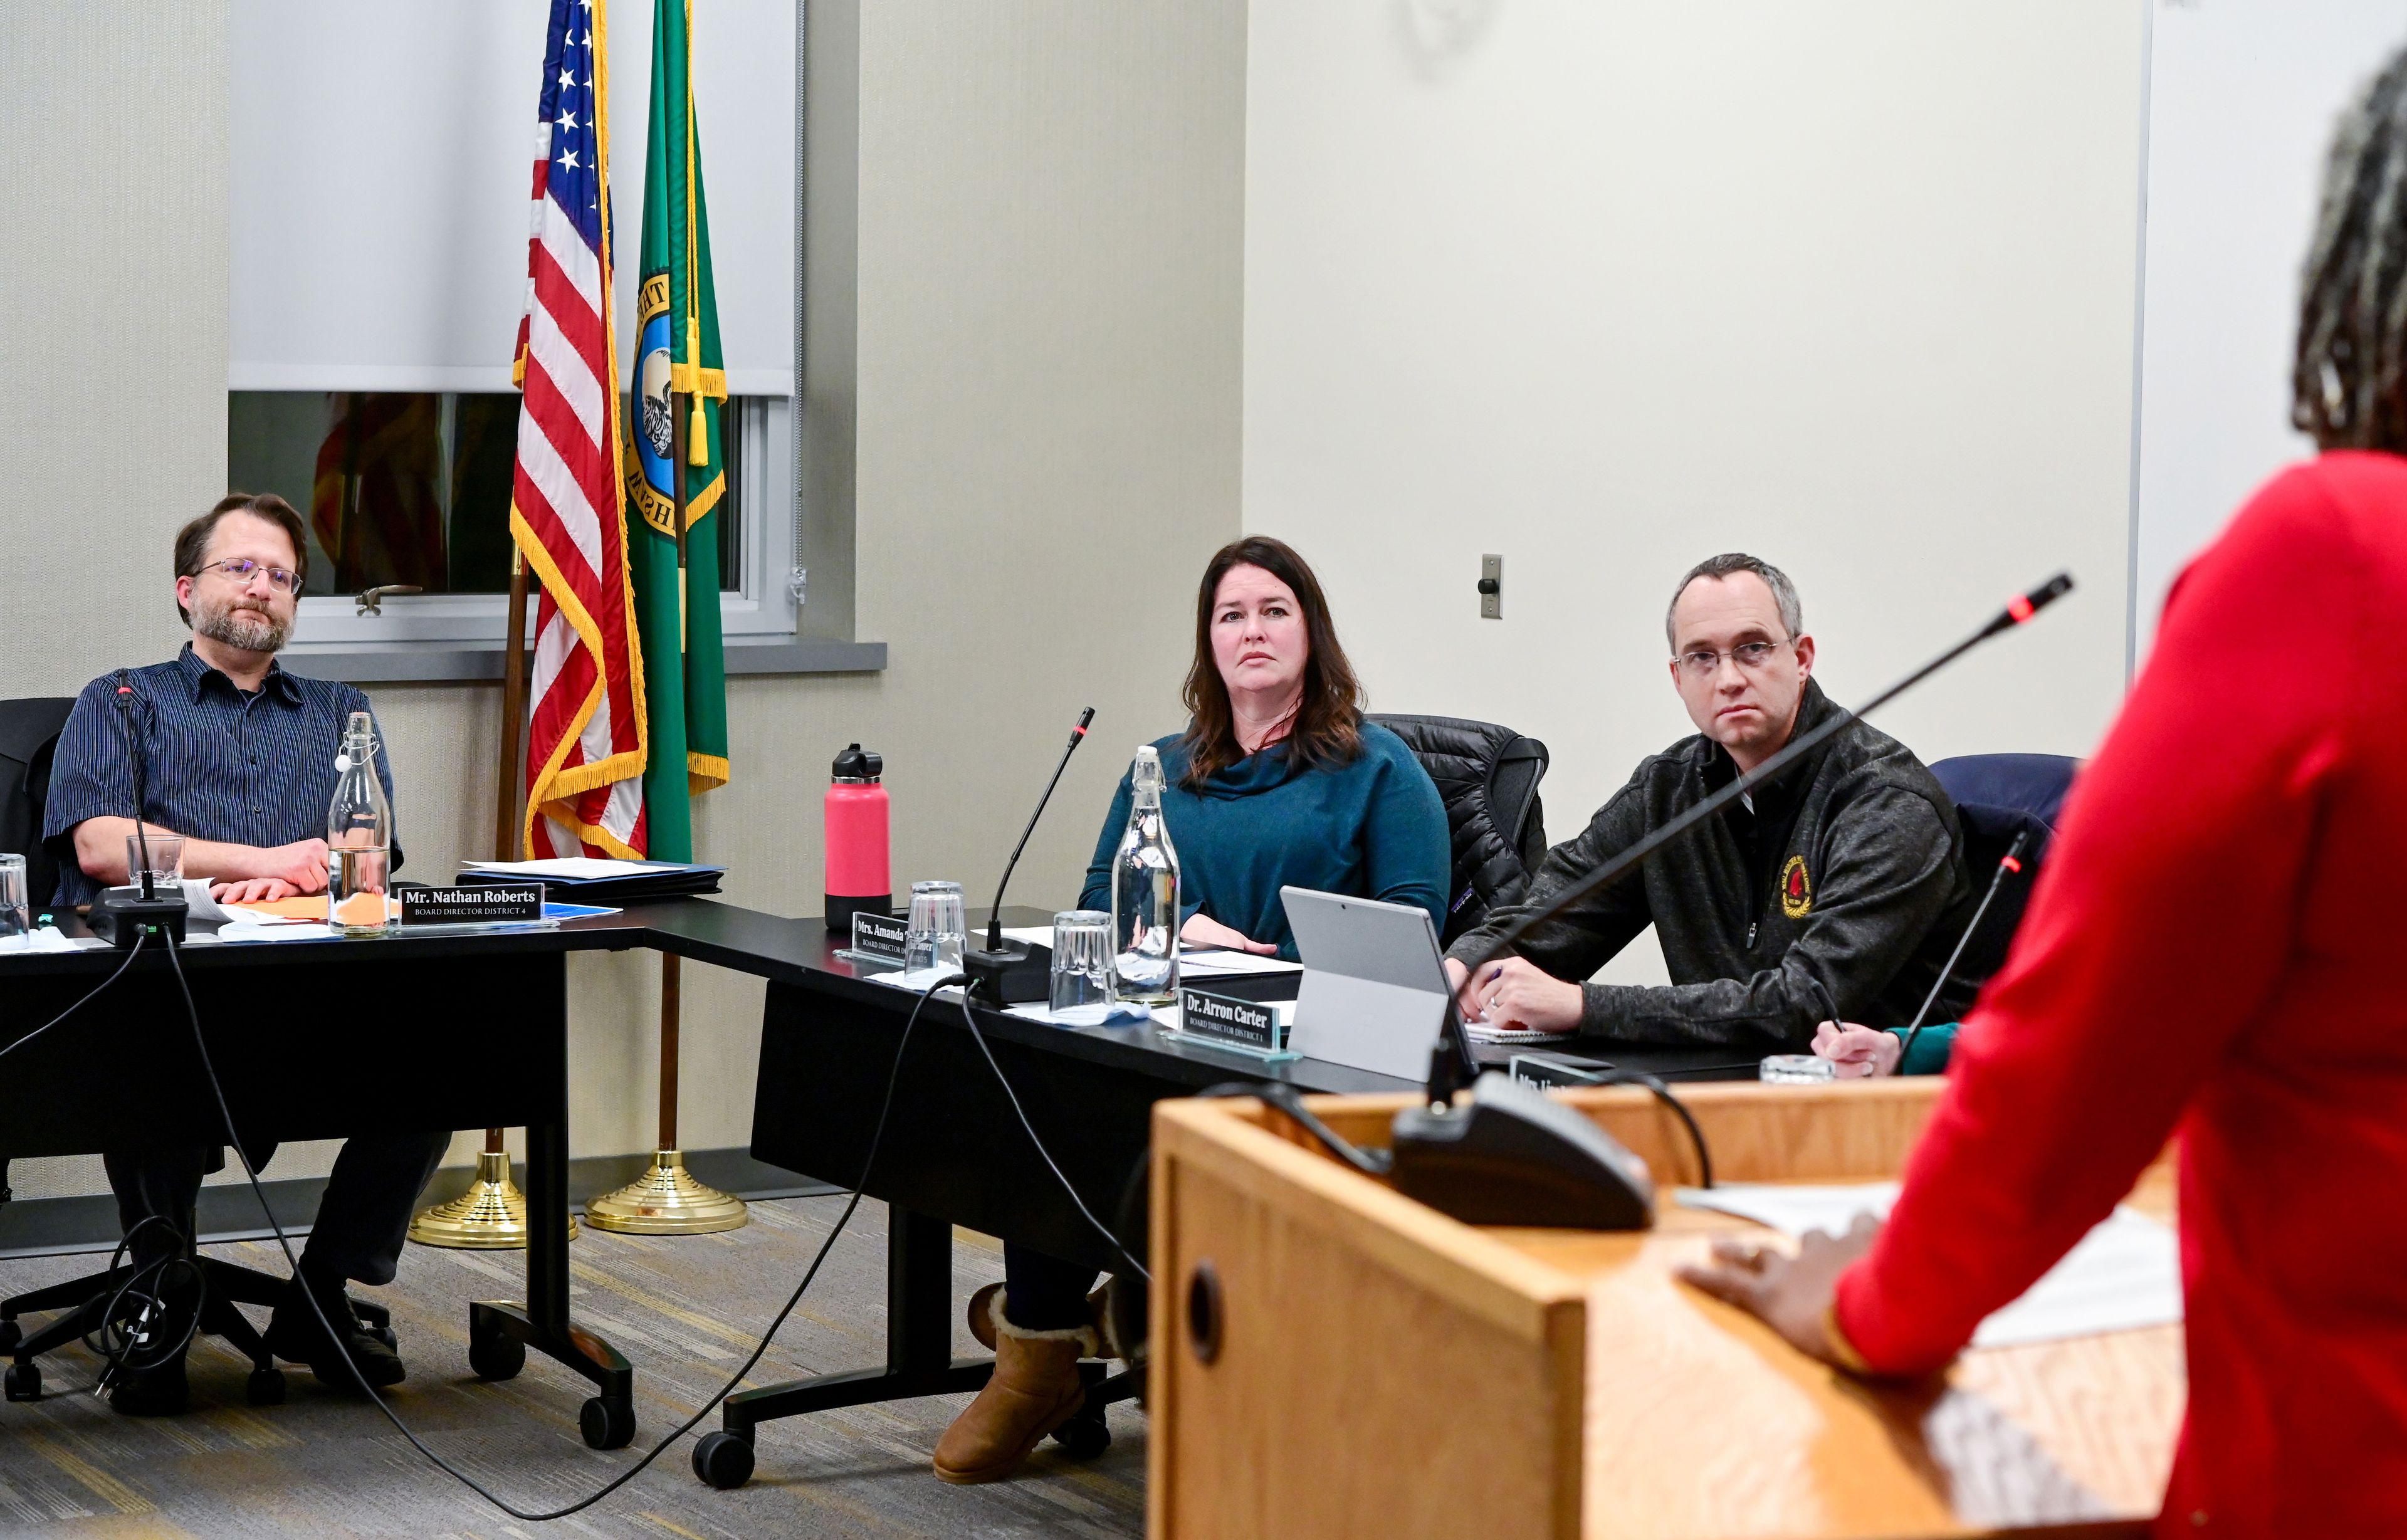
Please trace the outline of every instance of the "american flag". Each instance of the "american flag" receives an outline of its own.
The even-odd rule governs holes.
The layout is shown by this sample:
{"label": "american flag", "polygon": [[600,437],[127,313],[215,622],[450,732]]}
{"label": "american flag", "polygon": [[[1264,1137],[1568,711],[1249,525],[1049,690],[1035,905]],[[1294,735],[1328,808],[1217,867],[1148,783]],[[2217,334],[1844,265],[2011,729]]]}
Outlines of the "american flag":
{"label": "american flag", "polygon": [[533,856],[640,856],[647,846],[641,779],[646,749],[642,687],[621,504],[620,404],[612,316],[607,180],[605,0],[553,0],[538,107],[526,311],[519,333],[516,371],[523,390],[510,521],[515,540],[540,585],[530,712],[526,844]]}

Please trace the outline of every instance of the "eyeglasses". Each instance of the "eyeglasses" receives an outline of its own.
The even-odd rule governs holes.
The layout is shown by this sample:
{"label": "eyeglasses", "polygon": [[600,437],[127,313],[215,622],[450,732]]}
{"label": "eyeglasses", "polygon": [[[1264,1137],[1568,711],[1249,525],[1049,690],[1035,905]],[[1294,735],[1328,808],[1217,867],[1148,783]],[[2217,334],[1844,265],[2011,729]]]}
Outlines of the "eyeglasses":
{"label": "eyeglasses", "polygon": [[304,580],[300,574],[283,568],[268,566],[248,558],[230,558],[204,564],[194,575],[213,569],[221,570],[239,584],[247,585],[253,577],[263,572],[274,589],[296,597],[302,591]]}
{"label": "eyeglasses", "polygon": [[1789,643],[1785,639],[1781,641],[1753,641],[1740,644],[1725,652],[1702,649],[1682,653],[1677,661],[1684,673],[1692,678],[1703,679],[1717,674],[1723,657],[1730,659],[1742,671],[1751,673],[1761,669],[1780,649]]}

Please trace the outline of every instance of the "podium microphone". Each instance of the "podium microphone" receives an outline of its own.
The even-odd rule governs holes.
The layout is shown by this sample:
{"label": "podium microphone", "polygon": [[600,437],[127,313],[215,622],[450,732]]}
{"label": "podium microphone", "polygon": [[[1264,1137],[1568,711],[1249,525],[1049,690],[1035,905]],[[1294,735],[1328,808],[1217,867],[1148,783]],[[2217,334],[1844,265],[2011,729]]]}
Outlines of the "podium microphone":
{"label": "podium microphone", "polygon": [[[1493,1210],[1499,1181],[1510,1185],[1509,1167],[1530,1168],[1532,1206],[1542,1206],[1538,1187],[1566,1192],[1565,1167],[1585,1164],[1596,1182],[1610,1186],[1626,1180],[1613,1166],[1562,1146],[1577,1130],[1541,1128],[1534,1119],[1544,1115],[1509,1096],[1510,1085],[1478,1091],[1469,1108],[1453,1106],[1456,1092],[1483,1080],[1461,1021],[1459,990],[1449,991],[1426,1089],[1426,1107],[1405,1108],[1392,1132],[1397,1189],[1460,1218]],[[2012,601],[1985,625],[1851,711],[1842,710],[1570,886],[1506,929],[1473,958],[1465,973],[1465,987],[1477,980],[1480,969],[1508,952],[1525,935],[1640,866],[1688,830],[1774,776],[1813,749],[1992,637],[2022,624],[2073,589],[2071,574],[2062,572]]]}
{"label": "podium microphone", "polygon": [[969,998],[993,1008],[1048,998],[1051,954],[1049,948],[1008,940],[1004,935],[1001,916],[1003,897],[1014,870],[1073,753],[1086,736],[1094,715],[1094,707],[1084,707],[1061,758],[1004,868],[990,912],[984,948],[965,951],[963,961]]}

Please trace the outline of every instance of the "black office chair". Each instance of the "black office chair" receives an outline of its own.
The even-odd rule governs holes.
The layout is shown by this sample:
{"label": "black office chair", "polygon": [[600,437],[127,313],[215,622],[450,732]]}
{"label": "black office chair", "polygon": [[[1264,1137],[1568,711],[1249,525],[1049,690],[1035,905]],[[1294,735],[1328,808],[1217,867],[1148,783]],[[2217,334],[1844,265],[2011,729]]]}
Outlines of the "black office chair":
{"label": "black office chair", "polygon": [[2064,756],[2020,753],[1959,756],[1931,763],[1930,771],[1957,806],[1976,902],[2018,834],[2026,836],[2019,877],[2010,877],[1967,945],[1951,977],[1961,987],[1976,989],[2001,969],[2027,905],[2031,887],[2044,860],[2079,762]]}
{"label": "black office chair", "polygon": [[1442,946],[1482,923],[1491,911],[1520,900],[1546,850],[1538,787],[1550,761],[1545,744],[1496,724],[1438,716],[1375,714],[1369,720],[1397,734],[1415,753],[1436,784],[1447,815],[1451,851],[1451,880]]}
{"label": "black office chair", "polygon": [[[41,846],[40,837],[54,746],[74,702],[66,697],[0,701],[0,849],[26,854],[32,906],[36,913],[49,907],[58,881],[56,860]],[[0,1390],[9,1402],[33,1401],[42,1394],[37,1358],[102,1328],[112,1300],[131,1270],[129,1264],[107,1273],[89,1275],[0,1301],[0,1350],[14,1360],[0,1379]],[[223,1338],[253,1362],[246,1391],[252,1405],[282,1401],[285,1385],[261,1333],[235,1306],[242,1304],[275,1305],[289,1287],[281,1278],[210,1258],[195,1257],[205,1298],[199,1330]],[[362,1322],[392,1343],[390,1314],[383,1306],[351,1302]],[[27,1334],[18,1320],[21,1314],[64,1311],[58,1319]],[[6,1159],[0,1157],[0,1201],[6,1200]],[[193,1235],[197,1220],[190,1214],[183,1217],[185,1235]]]}

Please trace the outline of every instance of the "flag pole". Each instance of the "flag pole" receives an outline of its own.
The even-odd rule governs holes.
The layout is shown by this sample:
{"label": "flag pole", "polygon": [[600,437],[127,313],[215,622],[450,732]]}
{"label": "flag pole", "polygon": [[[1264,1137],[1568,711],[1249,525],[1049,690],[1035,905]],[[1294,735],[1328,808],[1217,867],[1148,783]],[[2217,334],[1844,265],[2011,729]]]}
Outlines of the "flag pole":
{"label": "flag pole", "polygon": [[[527,1245],[526,1198],[511,1178],[503,1128],[488,1128],[472,1186],[464,1195],[420,1213],[409,1227],[409,1238],[421,1244],[452,1248],[519,1249]],[[506,610],[502,716],[496,781],[494,859],[506,862],[519,856],[519,787],[526,680],[525,614],[530,584],[524,560],[513,535],[510,582]],[[579,1229],[573,1214],[568,1222],[572,1241]]]}
{"label": "flag pole", "polygon": [[[680,1047],[681,959],[675,953],[662,953],[660,1007],[660,1057],[656,1153],[649,1169],[634,1183],[589,1202],[586,1221],[597,1229],[627,1233],[684,1234],[721,1233],[748,1223],[748,1210],[742,1200],[698,1182],[685,1166],[677,1138]],[[678,659],[685,654],[689,434],[687,424],[691,397],[687,392],[670,392],[668,398],[672,426],[671,492],[677,569],[679,609]],[[654,740],[651,752],[683,757],[686,746]]]}

